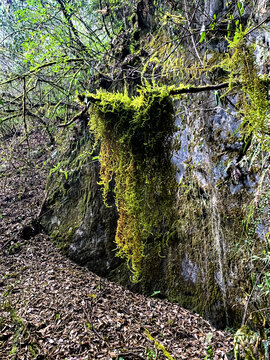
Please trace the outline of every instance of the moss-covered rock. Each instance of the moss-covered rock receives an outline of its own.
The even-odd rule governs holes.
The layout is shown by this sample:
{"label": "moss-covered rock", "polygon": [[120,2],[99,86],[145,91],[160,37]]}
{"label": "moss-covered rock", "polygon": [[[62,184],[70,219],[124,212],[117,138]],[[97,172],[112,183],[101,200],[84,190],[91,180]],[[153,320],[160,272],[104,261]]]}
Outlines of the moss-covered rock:
{"label": "moss-covered rock", "polygon": [[[67,154],[68,176],[62,172],[54,172],[48,180],[48,197],[41,222],[51,235],[73,259],[92,270],[148,295],[164,296],[202,314],[219,327],[238,325],[252,316],[269,301],[269,280],[265,273],[269,261],[269,191],[268,178],[269,156],[265,149],[269,149],[269,101],[265,85],[260,81],[252,50],[244,45],[245,34],[239,32],[237,40],[217,67],[224,82],[224,75],[228,76],[230,92],[220,100],[220,95],[210,92],[179,99],[173,103],[163,86],[165,96],[150,91],[148,101],[144,92],[144,97],[130,98],[127,94],[99,93],[92,96],[99,105],[93,105],[91,126],[103,143],[101,158],[101,180],[99,176],[100,167],[90,156],[90,161],[81,162],[81,155],[85,150],[83,146]],[[167,197],[176,178],[178,183],[176,202],[176,220],[163,238],[160,229],[150,236],[159,214],[163,216],[171,201],[159,203],[163,199],[158,190],[159,180]],[[132,284],[130,266],[115,257],[115,236],[118,217],[117,210],[127,214],[123,222],[126,229],[132,231],[122,233],[121,242],[126,245],[124,255],[140,268],[141,283]],[[168,141],[164,157],[163,142],[155,142],[157,133],[166,131],[166,121],[169,126],[169,140],[175,136],[179,145],[173,149]],[[120,176],[116,181],[116,206],[109,186],[113,183],[114,176]],[[154,160],[165,158],[162,170],[159,174],[159,162],[151,163],[151,154]],[[103,190],[97,184],[100,180],[105,189],[105,197],[109,207],[105,206],[102,199]],[[132,259],[133,250],[139,244],[139,258]],[[166,164],[171,178],[166,182]],[[242,85],[234,89],[238,76]],[[172,160],[176,171],[172,174],[173,165],[167,161]],[[242,124],[242,134],[237,130]],[[203,74],[203,80],[207,80],[207,74]]]}
{"label": "moss-covered rock", "polygon": [[[112,193],[108,190],[106,200],[110,207],[105,206],[102,197],[103,189],[98,184],[100,167],[93,154],[82,161],[89,139],[80,146],[71,146],[70,153],[66,156],[68,175],[60,171],[52,173],[47,184],[48,197],[43,214],[42,222],[52,237],[74,260],[94,271],[131,288],[149,295],[155,294],[161,297],[166,297],[209,318],[218,327],[239,324],[243,315],[246,298],[253,291],[252,276],[256,277],[263,268],[263,262],[254,263],[252,257],[261,253],[266,241],[258,232],[258,225],[267,229],[268,224],[267,204],[262,212],[253,211],[249,226],[243,226],[243,222],[247,217],[247,209],[258,195],[260,175],[263,181],[260,158],[253,159],[243,155],[244,142],[235,132],[240,120],[222,105],[206,112],[192,112],[188,110],[180,118],[177,114],[174,122],[178,127],[177,137],[180,143],[173,156],[173,162],[178,170],[176,176],[179,182],[177,198],[177,220],[174,224],[174,232],[170,231],[167,237],[145,239],[144,254],[141,264],[141,282],[137,284],[132,283],[130,269],[115,256],[115,243],[116,225],[118,217]],[[178,109],[188,108],[191,99],[184,99],[174,102],[176,114]],[[200,106],[201,97],[192,97],[192,106]],[[205,103],[211,101],[212,94],[205,94],[203,98]],[[251,225],[254,229],[251,235],[246,231]],[[258,145],[252,144],[249,150],[253,155],[253,147]],[[268,199],[266,189],[263,198]],[[257,305],[256,301],[249,303],[253,306]],[[267,186],[264,175],[264,186]]]}
{"label": "moss-covered rock", "polygon": [[[117,214],[111,193],[108,197],[108,202],[111,203],[111,207],[105,206],[102,195],[102,191],[98,185],[99,171],[99,164],[95,156],[89,150],[89,146],[91,149],[91,140],[88,134],[82,143],[77,139],[70,145],[70,149],[65,155],[64,160],[60,163],[59,170],[51,173],[48,179],[47,186],[47,199],[41,217],[41,223],[50,235],[53,240],[67,255],[78,263],[85,266],[90,270],[95,272],[100,275],[107,275],[109,271],[116,267],[120,263],[119,259],[115,257],[115,245],[114,241],[116,228]],[[63,166],[66,170],[61,170]]]}

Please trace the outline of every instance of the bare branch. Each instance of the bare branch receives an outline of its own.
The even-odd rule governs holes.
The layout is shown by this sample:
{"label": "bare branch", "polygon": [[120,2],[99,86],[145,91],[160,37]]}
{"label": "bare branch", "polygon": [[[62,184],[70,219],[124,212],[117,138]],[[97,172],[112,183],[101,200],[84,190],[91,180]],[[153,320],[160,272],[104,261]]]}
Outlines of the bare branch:
{"label": "bare branch", "polygon": [[87,52],[87,48],[83,42],[81,40],[78,31],[75,27],[71,19],[71,15],[69,15],[65,6],[62,0],[57,0],[61,8],[61,10],[73,33],[76,39],[76,43],[80,46],[82,50]]}
{"label": "bare branch", "polygon": [[16,76],[1,83],[0,82],[0,86],[7,84],[19,79],[22,79],[27,76],[40,71],[44,68],[52,66],[58,64],[64,64],[74,62],[82,62],[85,60],[82,58],[76,58],[74,59],[60,59],[39,65],[27,72],[23,74],[19,75]]}
{"label": "bare branch", "polygon": [[83,116],[87,113],[89,106],[88,104],[83,110],[78,113],[67,123],[57,125],[57,127],[68,127],[70,125],[82,116]]}
{"label": "bare branch", "polygon": [[268,21],[270,21],[270,15],[268,16],[257,25],[248,31],[245,35],[246,36],[250,34],[252,32],[260,27],[265,23]]}

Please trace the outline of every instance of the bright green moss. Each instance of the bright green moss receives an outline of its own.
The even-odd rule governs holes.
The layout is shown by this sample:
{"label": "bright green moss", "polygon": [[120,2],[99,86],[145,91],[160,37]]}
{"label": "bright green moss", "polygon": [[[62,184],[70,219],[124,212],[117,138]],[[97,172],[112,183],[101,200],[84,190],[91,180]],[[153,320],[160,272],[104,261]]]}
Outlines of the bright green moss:
{"label": "bright green moss", "polygon": [[138,95],[131,98],[125,93],[118,93],[98,92],[94,97],[96,101],[92,104],[91,113],[90,128],[95,133],[96,141],[102,140],[99,160],[101,165],[100,174],[100,183],[103,187],[105,203],[109,189],[110,183],[114,178],[114,186],[115,200],[119,215],[116,236],[116,242],[119,256],[126,259],[133,273],[133,280],[137,281],[140,275],[145,241],[151,239],[161,238],[165,227],[169,226],[173,217],[176,184],[175,179],[175,170],[171,160],[173,145],[173,135],[175,131],[173,104],[166,87],[152,89],[148,87],[140,90]]}

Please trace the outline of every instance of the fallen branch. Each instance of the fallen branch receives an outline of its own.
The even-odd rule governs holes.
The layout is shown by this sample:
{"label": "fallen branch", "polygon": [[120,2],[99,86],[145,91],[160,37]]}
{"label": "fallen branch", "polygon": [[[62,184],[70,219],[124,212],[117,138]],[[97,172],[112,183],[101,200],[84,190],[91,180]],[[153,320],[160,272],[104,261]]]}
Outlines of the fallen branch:
{"label": "fallen branch", "polygon": [[145,333],[147,337],[150,341],[154,343],[154,345],[157,349],[162,351],[164,356],[169,360],[174,360],[174,359],[165,348],[164,346],[151,335],[148,329],[145,328]]}

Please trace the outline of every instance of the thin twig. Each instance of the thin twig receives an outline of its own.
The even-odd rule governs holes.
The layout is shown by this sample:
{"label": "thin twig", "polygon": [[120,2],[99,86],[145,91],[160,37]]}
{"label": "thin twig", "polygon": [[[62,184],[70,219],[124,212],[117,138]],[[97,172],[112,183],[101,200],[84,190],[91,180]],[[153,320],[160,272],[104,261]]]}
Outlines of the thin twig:
{"label": "thin twig", "polygon": [[188,24],[188,30],[190,33],[193,46],[196,54],[201,64],[202,66],[203,64],[203,62],[198,52],[196,44],[194,38],[193,33],[191,27],[191,25],[187,9],[187,5],[186,0],[184,0],[184,4],[185,8],[186,17]]}
{"label": "thin twig", "polygon": [[63,123],[56,126],[58,127],[66,127],[70,125],[82,116],[86,114],[88,110],[90,104],[88,104],[84,109],[75,115],[68,123]]}
{"label": "thin twig", "polygon": [[3,243],[1,247],[1,251],[2,250],[11,243],[13,239],[9,239]]}
{"label": "thin twig", "polygon": [[23,81],[23,89],[22,106],[22,113],[23,121],[24,131],[28,148],[29,150],[29,141],[27,128],[26,117],[26,79],[24,76]]}
{"label": "thin twig", "polygon": [[[105,21],[105,17],[102,13],[102,18],[104,27],[107,34],[110,39],[112,39],[111,34],[110,34]],[[100,10],[102,10],[102,5],[101,0],[99,0]]]}
{"label": "thin twig", "polygon": [[21,75],[18,75],[1,83],[0,82],[0,86],[6,84],[7,84],[16,80],[21,79],[31,74],[39,72],[41,70],[46,67],[52,66],[58,64],[66,64],[72,62],[81,62],[86,61],[82,58],[76,58],[74,59],[64,59],[66,60],[61,59],[53,61],[39,65],[27,72]]}
{"label": "thin twig", "polygon": [[48,196],[48,190],[47,190],[44,195],[43,199],[38,212],[36,218],[38,222],[40,222],[41,216],[43,212],[44,208],[45,207]]}
{"label": "thin twig", "polygon": [[57,0],[57,1],[61,8],[61,10],[73,33],[76,39],[76,42],[80,47],[83,51],[87,52],[87,48],[86,46],[81,40],[77,29],[73,23],[71,19],[72,14],[69,14],[65,6],[65,3],[61,0]]}
{"label": "thin twig", "polygon": [[246,36],[250,34],[250,33],[254,31],[260,27],[265,23],[268,21],[270,21],[270,15],[269,15],[257,25],[248,31],[245,35]]}
{"label": "thin twig", "polygon": [[0,121],[1,126],[5,121],[7,121],[17,117],[21,115],[21,112],[20,111],[16,111],[16,113],[5,118]]}

